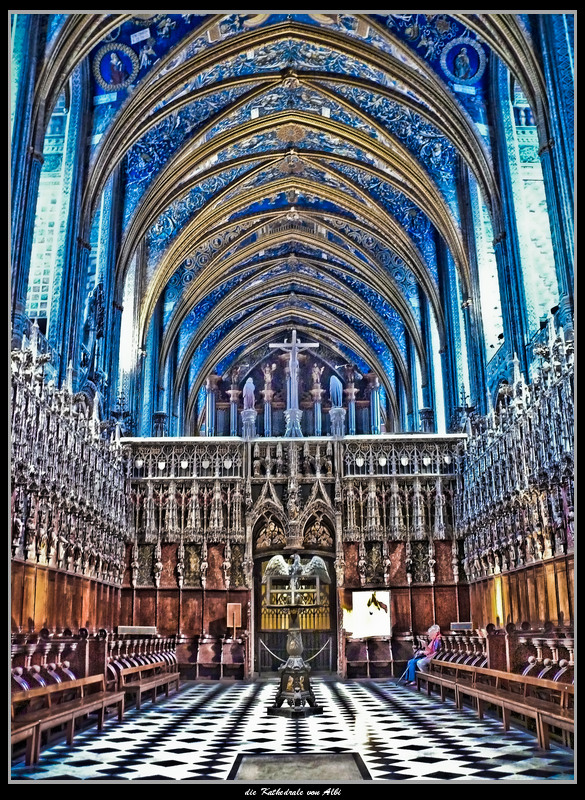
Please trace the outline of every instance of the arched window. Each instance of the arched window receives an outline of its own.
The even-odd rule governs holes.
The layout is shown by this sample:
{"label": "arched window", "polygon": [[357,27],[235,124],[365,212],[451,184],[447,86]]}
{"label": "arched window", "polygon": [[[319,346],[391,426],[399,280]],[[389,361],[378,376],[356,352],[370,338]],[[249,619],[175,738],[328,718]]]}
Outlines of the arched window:
{"label": "arched window", "polygon": [[512,116],[512,139],[508,157],[516,162],[516,179],[513,184],[521,251],[522,269],[528,316],[529,334],[534,335],[540,328],[540,322],[549,316],[552,308],[558,305],[559,296],[549,218],[543,177],[539,154],[538,136],[532,111],[518,83],[510,79],[510,100]]}
{"label": "arched window", "polygon": [[67,191],[65,173],[66,154],[75,133],[69,129],[69,106],[67,93],[62,93],[53,111],[45,137],[43,152],[44,159],[40,177],[26,306],[27,317],[37,321],[42,334],[48,337],[51,324],[57,312],[62,267],[59,263],[59,250],[62,245],[66,223],[66,199]]}

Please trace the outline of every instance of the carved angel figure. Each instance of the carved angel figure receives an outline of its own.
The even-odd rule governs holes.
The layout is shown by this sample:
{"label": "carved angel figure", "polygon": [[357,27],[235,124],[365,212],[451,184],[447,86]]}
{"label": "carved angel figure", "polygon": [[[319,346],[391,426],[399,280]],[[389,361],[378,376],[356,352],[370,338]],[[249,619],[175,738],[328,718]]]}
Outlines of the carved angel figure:
{"label": "carved angel figure", "polygon": [[313,576],[319,578],[321,582],[329,584],[331,580],[324,560],[318,556],[313,556],[304,566],[298,553],[293,556],[292,564],[288,564],[282,555],[276,555],[271,558],[266,568],[262,582],[266,583],[269,578],[278,577],[289,577],[289,585],[292,590],[296,590],[298,586],[298,582],[301,577]]}

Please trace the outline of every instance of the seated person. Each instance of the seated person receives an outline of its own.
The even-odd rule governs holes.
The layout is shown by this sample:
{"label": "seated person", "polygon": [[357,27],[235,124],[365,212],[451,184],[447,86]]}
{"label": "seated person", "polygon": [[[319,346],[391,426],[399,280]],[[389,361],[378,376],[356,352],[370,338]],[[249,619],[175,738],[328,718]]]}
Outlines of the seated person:
{"label": "seated person", "polygon": [[441,648],[442,642],[440,628],[438,625],[433,625],[428,629],[429,641],[424,651],[416,653],[414,657],[409,661],[404,675],[406,685],[415,683],[415,674],[417,669],[424,672],[427,671],[431,660]]}

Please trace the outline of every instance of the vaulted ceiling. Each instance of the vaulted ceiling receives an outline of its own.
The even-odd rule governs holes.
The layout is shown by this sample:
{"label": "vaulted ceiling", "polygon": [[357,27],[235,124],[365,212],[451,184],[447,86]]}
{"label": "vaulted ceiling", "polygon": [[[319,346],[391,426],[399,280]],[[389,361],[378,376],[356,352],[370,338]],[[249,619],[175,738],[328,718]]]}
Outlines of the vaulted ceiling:
{"label": "vaulted ceiling", "polygon": [[109,180],[116,174],[123,189],[123,228],[116,260],[116,295],[121,304],[127,276],[140,265],[136,316],[139,346],[146,349],[153,320],[158,313],[158,367],[162,380],[170,358],[174,363],[172,392],[188,396],[187,411],[192,413],[201,384],[211,371],[227,372],[236,362],[258,363],[270,342],[281,340],[294,327],[303,338],[321,342],[323,359],[348,360],[379,375],[391,408],[397,415],[400,390],[408,403],[430,371],[427,326],[432,319],[439,348],[445,349],[444,253],[457,274],[463,302],[474,295],[468,240],[462,221],[460,183],[463,167],[474,176],[496,229],[501,208],[488,133],[490,63],[496,55],[512,70],[536,114],[545,113],[542,79],[520,17],[506,14],[375,14],[64,15],[56,17],[53,56],[42,73],[35,114],[46,119],[69,74],[84,58],[90,66],[93,100],[88,176],[81,212],[87,236]]}

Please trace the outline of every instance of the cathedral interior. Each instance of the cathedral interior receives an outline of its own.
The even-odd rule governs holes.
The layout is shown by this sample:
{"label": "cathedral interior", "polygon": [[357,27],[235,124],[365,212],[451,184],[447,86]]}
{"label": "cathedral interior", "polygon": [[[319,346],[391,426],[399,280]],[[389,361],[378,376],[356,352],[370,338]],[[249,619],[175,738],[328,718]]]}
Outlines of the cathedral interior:
{"label": "cathedral interior", "polygon": [[[11,250],[11,780],[267,782],[523,781],[574,780],[574,13],[18,13],[10,14]],[[428,645],[432,625],[441,628],[440,651],[405,684],[408,662]]]}

